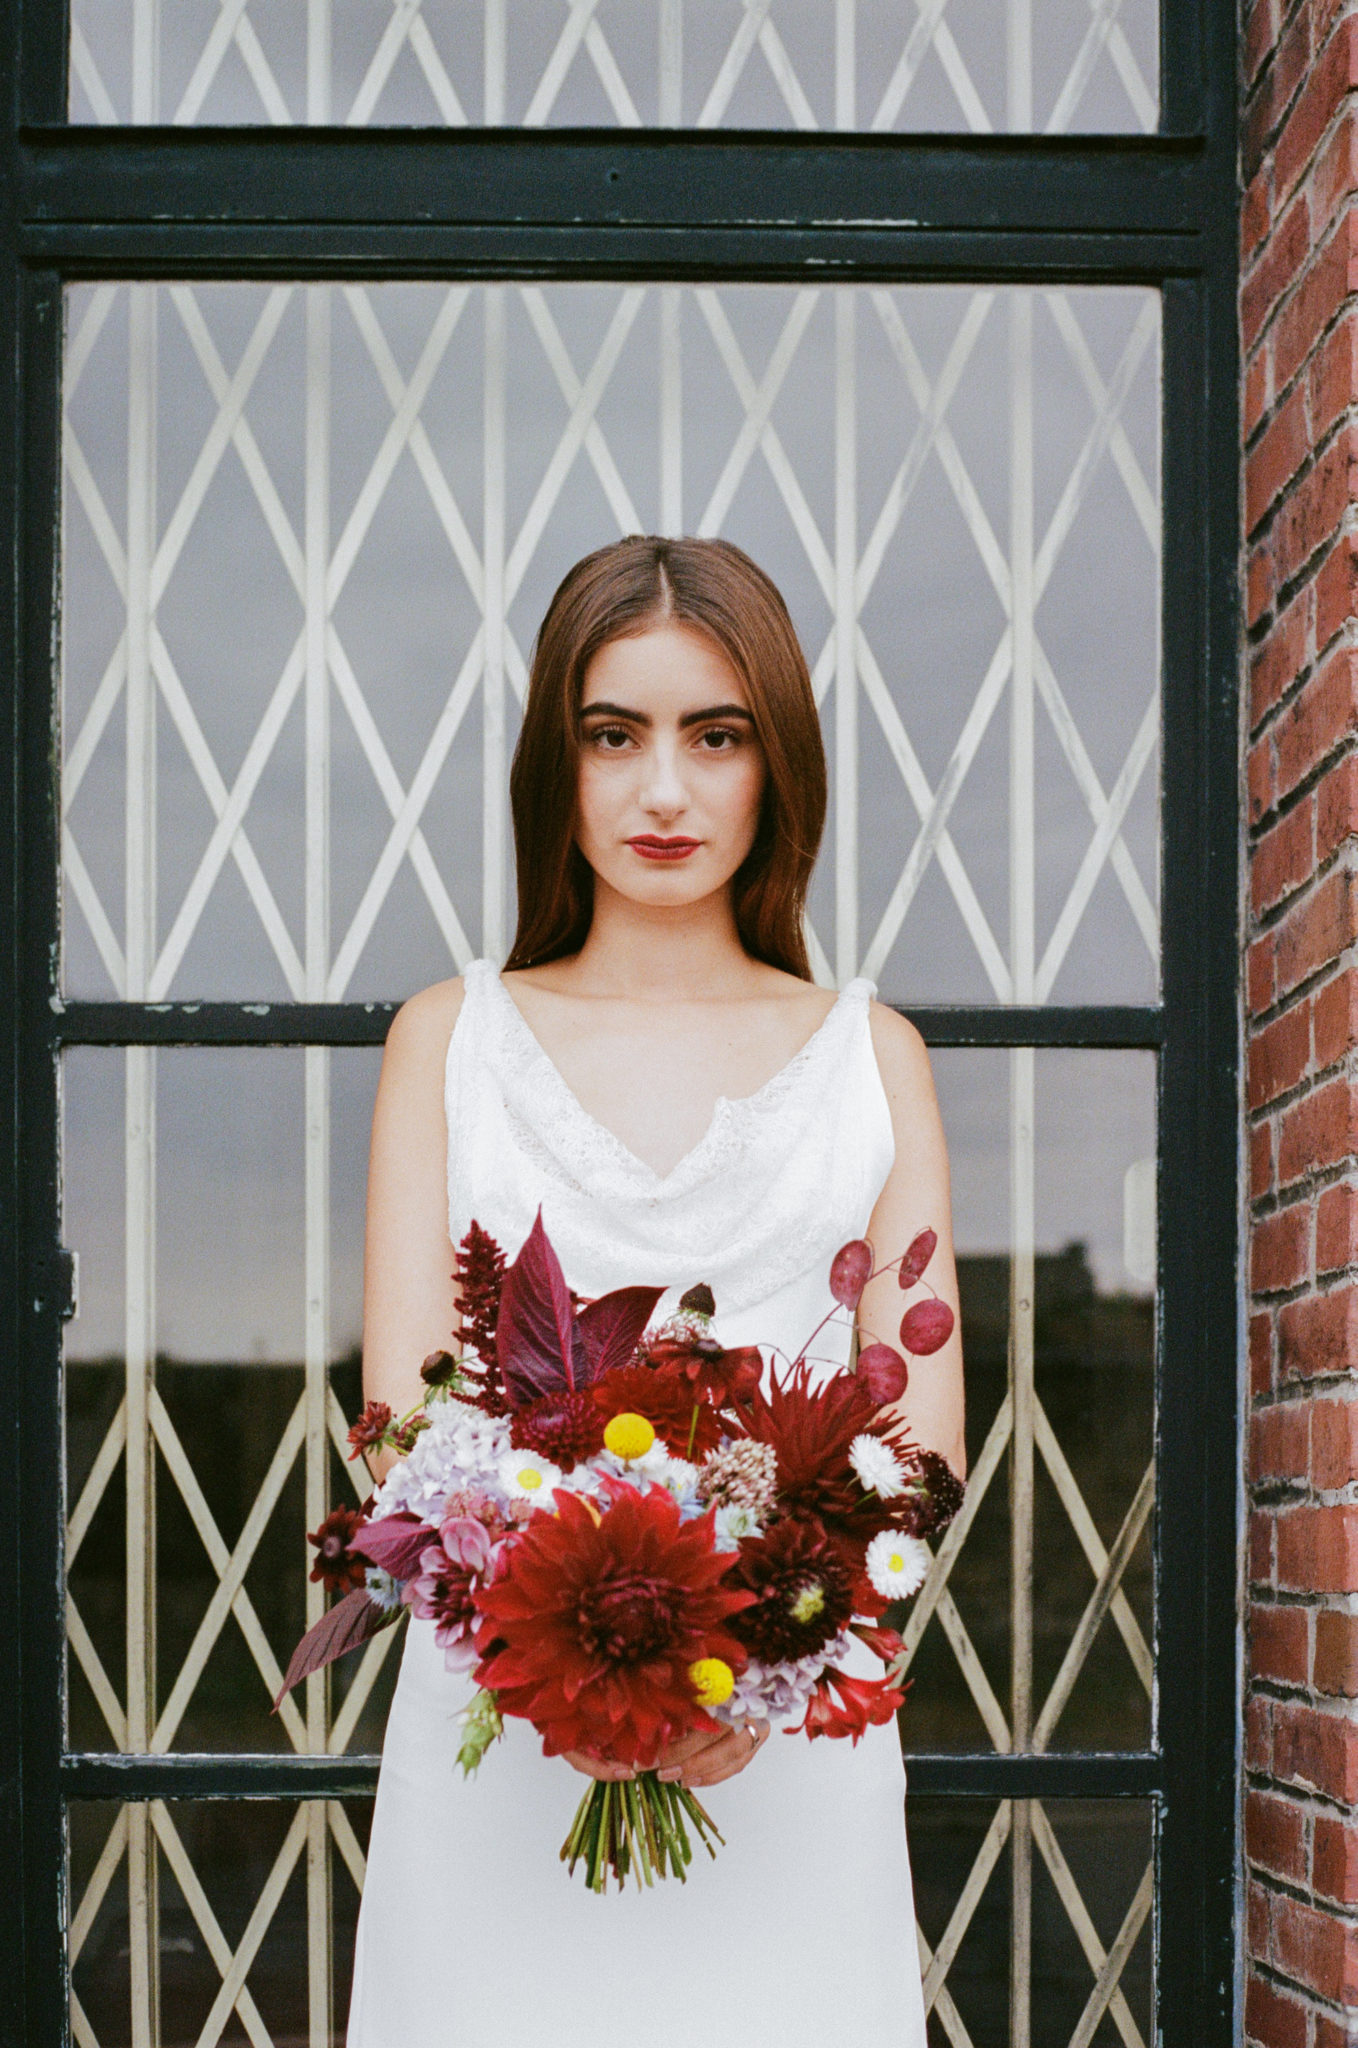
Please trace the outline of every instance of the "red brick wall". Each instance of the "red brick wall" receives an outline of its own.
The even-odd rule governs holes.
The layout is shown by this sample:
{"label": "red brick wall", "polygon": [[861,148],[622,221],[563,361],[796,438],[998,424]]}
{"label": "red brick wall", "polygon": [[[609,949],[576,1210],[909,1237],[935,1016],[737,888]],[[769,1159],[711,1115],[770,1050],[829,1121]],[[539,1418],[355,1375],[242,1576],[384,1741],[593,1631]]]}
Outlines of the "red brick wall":
{"label": "red brick wall", "polygon": [[1249,1604],[1244,1833],[1246,1868],[1246,2038],[1270,2048],[1334,2048],[1357,2037],[1358,1943],[1358,1163],[1358,301],[1358,17],[1333,0],[1256,0],[1245,15],[1241,323],[1244,358],[1249,871],[1247,979],[1250,1232]]}

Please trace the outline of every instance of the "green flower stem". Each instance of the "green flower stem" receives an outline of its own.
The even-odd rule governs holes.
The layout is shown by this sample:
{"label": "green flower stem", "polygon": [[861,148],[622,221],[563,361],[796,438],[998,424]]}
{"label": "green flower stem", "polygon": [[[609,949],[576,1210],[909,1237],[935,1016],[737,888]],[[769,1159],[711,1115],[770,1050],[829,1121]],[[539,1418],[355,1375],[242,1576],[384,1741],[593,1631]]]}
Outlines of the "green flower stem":
{"label": "green flower stem", "polygon": [[634,1875],[639,1889],[652,1886],[656,1878],[675,1877],[684,1882],[693,1857],[690,1823],[710,1857],[716,1857],[713,1842],[724,1843],[720,1831],[689,1788],[660,1779],[654,1771],[646,1771],[627,1781],[596,1781],[582,1799],[560,1854],[571,1873],[583,1859],[587,1889],[601,1894],[606,1891],[610,1872],[620,1885]]}

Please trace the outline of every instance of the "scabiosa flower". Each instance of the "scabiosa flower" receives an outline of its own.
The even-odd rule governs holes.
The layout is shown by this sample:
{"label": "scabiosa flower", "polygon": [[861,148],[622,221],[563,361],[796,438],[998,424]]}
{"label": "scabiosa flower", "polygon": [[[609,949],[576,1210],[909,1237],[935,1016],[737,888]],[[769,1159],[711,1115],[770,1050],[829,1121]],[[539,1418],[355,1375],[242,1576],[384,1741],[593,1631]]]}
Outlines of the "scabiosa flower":
{"label": "scabiosa flower", "polygon": [[333,1510],[314,1531],[307,1534],[307,1542],[316,1548],[317,1554],[309,1576],[311,1581],[321,1583],[327,1592],[342,1594],[365,1584],[365,1562],[349,1553],[348,1544],[359,1524],[360,1516],[356,1509],[341,1505]]}
{"label": "scabiosa flower", "polygon": [[380,1444],[385,1436],[393,1420],[393,1412],[387,1403],[369,1400],[348,1433],[350,1461],[354,1460],[363,1452]]}
{"label": "scabiosa flower", "polygon": [[550,1508],[553,1488],[561,1484],[563,1476],[559,1467],[538,1453],[527,1450],[512,1450],[504,1459],[500,1468],[501,1486],[510,1500],[526,1500],[535,1506]]}
{"label": "scabiosa flower", "polygon": [[511,1417],[510,1432],[513,1445],[537,1451],[566,1471],[596,1453],[602,1447],[604,1418],[589,1389],[564,1389],[545,1395],[521,1408]]}
{"label": "scabiosa flower", "polygon": [[768,1663],[805,1657],[841,1632],[854,1610],[852,1572],[814,1518],[791,1518],[774,1523],[766,1532],[743,1543],[729,1577],[732,1584],[750,1589],[755,1601],[734,1619],[731,1626],[752,1653]]}
{"label": "scabiosa flower", "polygon": [[714,1541],[719,1549],[729,1552],[738,1550],[742,1542],[761,1533],[762,1524],[749,1508],[742,1506],[722,1506],[713,1510]]}
{"label": "scabiosa flower", "polygon": [[918,1538],[892,1529],[875,1536],[867,1548],[864,1560],[868,1576],[876,1592],[888,1600],[906,1598],[918,1591],[924,1580],[931,1561],[931,1554],[926,1544]]}
{"label": "scabiosa flower", "polygon": [[903,1497],[896,1505],[892,1518],[894,1524],[921,1538],[937,1534],[949,1524],[961,1507],[965,1494],[964,1485],[941,1454],[922,1447],[912,1451],[911,1462],[913,1468],[906,1482]]}
{"label": "scabiosa flower", "polygon": [[375,1604],[388,1613],[402,1604],[403,1586],[387,1570],[369,1564],[365,1571],[364,1583],[366,1591]]}
{"label": "scabiosa flower", "polygon": [[727,1623],[750,1595],[721,1582],[728,1560],[712,1548],[710,1525],[681,1521],[677,1504],[665,1490],[614,1483],[606,1510],[566,1492],[559,1494],[556,1516],[538,1515],[505,1551],[497,1578],[478,1592],[477,1683],[497,1693],[503,1713],[526,1715],[541,1732],[546,1755],[589,1746],[632,1764],[646,1764],[682,1732],[714,1725],[696,1703],[689,1668],[702,1657],[720,1657],[738,1673],[746,1656]]}
{"label": "scabiosa flower", "polygon": [[892,1450],[878,1437],[863,1432],[853,1438],[848,1451],[849,1461],[865,1491],[874,1492],[883,1499],[893,1498],[904,1491],[906,1476]]}
{"label": "scabiosa flower", "polygon": [[699,1491],[704,1500],[719,1507],[744,1509],[756,1519],[766,1518],[773,1510],[776,1498],[776,1452],[771,1445],[751,1440],[737,1440],[712,1451],[702,1462],[699,1478]]}

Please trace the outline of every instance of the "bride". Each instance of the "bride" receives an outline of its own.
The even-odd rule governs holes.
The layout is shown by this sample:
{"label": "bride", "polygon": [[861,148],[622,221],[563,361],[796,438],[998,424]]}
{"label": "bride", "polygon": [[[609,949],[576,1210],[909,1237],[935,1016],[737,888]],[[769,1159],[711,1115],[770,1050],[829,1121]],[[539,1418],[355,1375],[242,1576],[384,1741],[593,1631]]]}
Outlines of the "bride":
{"label": "bride", "polygon": [[[513,1253],[539,1209],[572,1286],[587,1296],[632,1283],[712,1287],[721,1341],[798,1349],[831,1305],[827,1266],[839,1244],[865,1234],[886,1260],[928,1225],[940,1233],[930,1276],[955,1308],[946,1153],[920,1035],[855,979],[834,998],[811,982],[801,919],[827,801],[824,756],[807,668],[779,592],[743,553],[727,542],[631,538],[587,556],[561,583],[541,627],[511,780],[520,924],[503,973],[486,960],[406,1003],[388,1037],[374,1120],[369,1182],[364,1341],[364,1393],[403,1414],[423,1394],[418,1364],[457,1324],[451,1248],[474,1217]],[[879,2048],[924,2048],[925,2031],[903,1815],[904,1780],[897,1729],[872,1726],[862,1741],[810,1740],[759,1724],[682,1740],[662,1757],[662,1773],[699,1789],[728,1845],[679,1883],[599,1899],[568,1878],[555,1856],[578,1798],[579,1779],[515,1719],[471,1782],[453,1764],[469,1682],[445,1671],[431,1622],[412,1619],[387,1730],[357,1942],[348,2048],[585,2048],[689,2048],[720,2033],[756,2048],[814,2048],[847,2035]],[[916,1438],[964,1470],[961,1351],[958,1336],[914,1366],[899,1407]],[[894,1341],[902,1297],[890,1272],[868,1286],[856,1318],[861,1339]],[[844,1366],[852,1334],[842,1316],[816,1340],[817,1370]],[[632,1775],[610,1759],[577,1753],[568,1762],[594,1778]]]}

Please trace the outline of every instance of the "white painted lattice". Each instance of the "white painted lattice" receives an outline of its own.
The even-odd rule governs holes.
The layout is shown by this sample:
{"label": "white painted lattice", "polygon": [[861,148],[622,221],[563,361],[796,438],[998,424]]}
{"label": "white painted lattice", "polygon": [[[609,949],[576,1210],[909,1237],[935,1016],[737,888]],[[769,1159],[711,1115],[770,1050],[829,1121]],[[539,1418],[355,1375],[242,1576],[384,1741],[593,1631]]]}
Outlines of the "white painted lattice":
{"label": "white painted lattice", "polygon": [[919,128],[988,132],[1153,131],[1157,118],[1156,8],[1149,0],[823,0],[406,0],[246,0],[73,0],[71,42],[71,118],[108,124],[128,121],[385,124],[761,127],[882,132]]}

